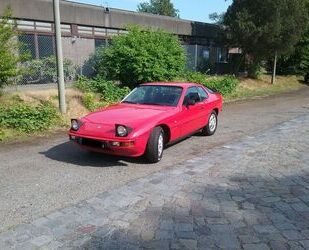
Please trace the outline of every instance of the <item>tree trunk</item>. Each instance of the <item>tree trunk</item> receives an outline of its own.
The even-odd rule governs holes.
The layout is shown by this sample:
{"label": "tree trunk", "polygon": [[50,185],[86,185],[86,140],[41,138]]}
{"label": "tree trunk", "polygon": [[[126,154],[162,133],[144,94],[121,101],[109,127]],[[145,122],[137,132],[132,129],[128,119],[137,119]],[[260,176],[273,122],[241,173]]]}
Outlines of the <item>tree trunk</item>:
{"label": "tree trunk", "polygon": [[274,84],[275,84],[276,80],[276,72],[277,64],[277,60],[278,54],[277,56],[277,52],[276,50],[275,55],[273,69],[271,83]]}

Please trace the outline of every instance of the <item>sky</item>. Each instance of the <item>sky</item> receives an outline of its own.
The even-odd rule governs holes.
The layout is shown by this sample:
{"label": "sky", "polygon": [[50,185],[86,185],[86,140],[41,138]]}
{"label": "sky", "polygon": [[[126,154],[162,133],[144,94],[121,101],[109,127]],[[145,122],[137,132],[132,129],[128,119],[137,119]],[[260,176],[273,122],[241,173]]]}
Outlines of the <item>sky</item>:
{"label": "sky", "polygon": [[[180,10],[180,18],[185,19],[203,22],[212,22],[209,19],[209,14],[216,12],[220,13],[226,11],[229,5],[231,4],[232,0],[172,0],[173,3],[176,9]],[[105,6],[108,5],[109,7],[122,9],[136,11],[137,7],[140,2],[143,2],[147,0],[70,0],[76,2],[87,3],[97,5],[101,5]]]}

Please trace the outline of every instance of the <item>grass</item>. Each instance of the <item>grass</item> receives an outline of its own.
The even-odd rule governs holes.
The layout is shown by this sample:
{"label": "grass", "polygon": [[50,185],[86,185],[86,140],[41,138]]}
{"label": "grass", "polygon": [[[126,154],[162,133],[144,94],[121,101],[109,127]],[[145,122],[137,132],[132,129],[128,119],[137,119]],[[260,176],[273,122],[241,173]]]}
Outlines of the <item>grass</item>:
{"label": "grass", "polygon": [[[82,104],[83,93],[81,91],[74,89],[67,89],[66,92],[67,110],[67,114],[61,117],[61,119],[52,125],[48,131],[37,132],[29,133],[22,132],[15,129],[7,128],[0,127],[0,142],[27,140],[30,135],[39,137],[47,135],[52,132],[60,130],[64,130],[68,129],[71,117],[80,117],[84,115],[89,112]],[[26,103],[33,105],[37,105],[42,101],[49,101],[56,107],[58,107],[58,96],[57,89],[50,89],[48,90],[35,90],[11,93],[3,93],[0,96],[0,106],[8,106],[12,105],[20,100],[22,100]]]}
{"label": "grass", "polygon": [[262,97],[269,96],[291,91],[299,90],[304,86],[301,81],[301,78],[297,76],[277,76],[275,84],[271,84],[271,76],[267,75],[263,75],[260,79],[250,79],[246,78],[240,79],[240,82],[236,89],[233,93],[229,94],[224,98],[225,102],[229,102],[234,101],[247,99],[255,97]]}

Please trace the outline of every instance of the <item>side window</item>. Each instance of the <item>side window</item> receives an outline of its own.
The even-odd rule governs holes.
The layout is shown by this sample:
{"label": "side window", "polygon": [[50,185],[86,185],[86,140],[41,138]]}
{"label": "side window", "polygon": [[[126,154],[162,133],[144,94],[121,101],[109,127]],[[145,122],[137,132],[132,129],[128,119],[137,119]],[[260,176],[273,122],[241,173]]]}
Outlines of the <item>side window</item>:
{"label": "side window", "polygon": [[183,104],[186,105],[187,102],[191,95],[191,98],[195,96],[196,96],[196,100],[195,98],[196,103],[199,102],[200,102],[199,94],[198,93],[198,89],[195,87],[192,87],[188,88],[187,92],[186,92]]}
{"label": "side window", "polygon": [[198,91],[199,95],[201,101],[203,101],[208,98],[208,94],[206,92],[202,87],[198,87]]}

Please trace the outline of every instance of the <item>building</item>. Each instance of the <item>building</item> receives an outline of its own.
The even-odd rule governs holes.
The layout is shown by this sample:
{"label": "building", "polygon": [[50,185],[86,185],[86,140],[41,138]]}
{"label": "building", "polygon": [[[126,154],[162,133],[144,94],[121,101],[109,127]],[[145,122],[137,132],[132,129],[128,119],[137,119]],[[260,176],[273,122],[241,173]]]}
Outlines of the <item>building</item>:
{"label": "building", "polygon": [[[77,67],[80,74],[87,74],[85,64],[90,55],[94,53],[95,49],[100,46],[108,44],[112,37],[127,32],[126,27],[130,24],[136,24],[144,26],[161,28],[169,32],[178,36],[181,42],[187,51],[188,57],[188,67],[192,69],[197,69],[209,64],[213,65],[215,71],[218,71],[227,60],[227,49],[217,40],[223,32],[219,26],[211,24],[197,22],[164,16],[128,11],[117,9],[78,3],[67,1],[60,1],[61,25],[63,48],[64,57],[72,61]],[[55,54],[55,46],[53,16],[53,0],[1,0],[0,5],[0,13],[2,13],[7,6],[10,6],[13,12],[13,16],[16,20],[18,29],[22,32],[19,36],[19,40],[26,46],[33,59],[41,59]]]}

